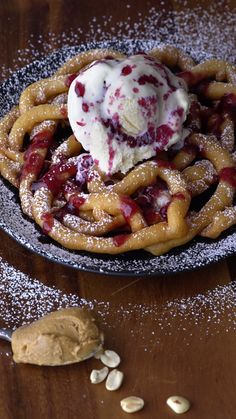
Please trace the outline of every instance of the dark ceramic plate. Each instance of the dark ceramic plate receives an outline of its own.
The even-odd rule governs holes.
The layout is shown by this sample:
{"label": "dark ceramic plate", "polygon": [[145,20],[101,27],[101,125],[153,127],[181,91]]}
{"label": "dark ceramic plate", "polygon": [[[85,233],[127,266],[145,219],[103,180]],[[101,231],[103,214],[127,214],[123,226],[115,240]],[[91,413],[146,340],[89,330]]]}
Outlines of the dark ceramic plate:
{"label": "dark ceramic plate", "polygon": [[[17,191],[1,178],[0,183],[1,215],[0,220],[0,227],[21,244],[32,251],[55,262],[64,264],[81,270],[99,273],[122,275],[142,276],[151,275],[162,275],[168,273],[179,272],[203,266],[234,254],[236,249],[236,229],[230,229],[219,239],[215,241],[200,239],[194,240],[186,246],[175,249],[167,254],[159,257],[155,257],[144,251],[138,251],[116,256],[100,255],[83,252],[76,252],[65,250],[40,232],[34,222],[23,216],[20,208]],[[15,73],[0,86],[0,116],[4,115],[17,101],[22,90],[29,84],[39,79],[50,75],[68,58],[83,50],[98,47],[104,47],[104,42],[80,47],[68,47],[61,49],[41,60],[33,62]],[[155,47],[155,41],[128,41],[124,44],[120,42],[106,42],[106,47],[121,49],[128,53],[147,50]],[[205,57],[198,54],[198,60]]]}

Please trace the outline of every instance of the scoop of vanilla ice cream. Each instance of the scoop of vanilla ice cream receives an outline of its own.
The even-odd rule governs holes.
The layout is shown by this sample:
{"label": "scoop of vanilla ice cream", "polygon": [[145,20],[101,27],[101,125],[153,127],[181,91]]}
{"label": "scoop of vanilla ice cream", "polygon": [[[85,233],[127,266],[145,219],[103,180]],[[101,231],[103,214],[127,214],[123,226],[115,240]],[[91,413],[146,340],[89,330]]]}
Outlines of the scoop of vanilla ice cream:
{"label": "scoop of vanilla ice cream", "polygon": [[182,135],[183,126],[189,107],[189,102],[185,83],[158,61],[145,54],[138,54],[125,59],[103,59],[94,62],[80,73],[71,84],[68,95],[68,117],[75,136],[82,145],[84,149],[90,153],[94,161],[103,172],[110,175],[119,171],[125,173],[139,162],[154,156],[161,150],[166,150],[180,139]]}

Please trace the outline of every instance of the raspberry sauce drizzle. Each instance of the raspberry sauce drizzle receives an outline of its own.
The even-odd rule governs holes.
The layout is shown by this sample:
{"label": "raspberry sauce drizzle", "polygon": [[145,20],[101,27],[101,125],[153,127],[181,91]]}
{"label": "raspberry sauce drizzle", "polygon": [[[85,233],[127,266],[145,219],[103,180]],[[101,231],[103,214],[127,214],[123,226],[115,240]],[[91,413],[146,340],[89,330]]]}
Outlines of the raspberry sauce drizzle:
{"label": "raspberry sauce drizzle", "polygon": [[49,234],[51,231],[53,227],[54,223],[54,218],[52,214],[50,213],[46,213],[42,215],[43,224],[42,228],[44,233],[47,234]]}
{"label": "raspberry sauce drizzle", "polygon": [[174,199],[181,200],[185,200],[185,195],[183,193],[179,192],[175,194],[171,197]]}
{"label": "raspberry sauce drizzle", "polygon": [[77,81],[75,85],[75,93],[76,93],[78,97],[83,97],[85,93],[85,88],[84,84],[80,83],[82,82]]}
{"label": "raspberry sauce drizzle", "polygon": [[157,158],[156,161],[156,162],[158,166],[158,167],[163,168],[170,169],[174,170],[175,169],[175,165],[173,163],[166,160],[162,160]]}
{"label": "raspberry sauce drizzle", "polygon": [[84,197],[75,195],[72,195],[69,200],[69,202],[74,208],[79,209],[85,202],[86,201]]}
{"label": "raspberry sauce drizzle", "polygon": [[74,79],[77,77],[77,73],[72,73],[74,74],[70,74],[69,77],[68,75],[65,81],[65,83],[66,87],[67,87],[69,88]]}
{"label": "raspberry sauce drizzle", "polygon": [[152,225],[166,220],[167,216],[167,210],[169,205],[171,201],[171,197],[166,186],[165,182],[158,180],[159,181],[155,184],[142,188],[137,192],[137,196],[135,197],[135,201],[139,206],[146,221],[148,225]]}
{"label": "raspberry sauce drizzle", "polygon": [[128,234],[120,234],[113,237],[113,242],[116,247],[120,247],[121,246],[128,240],[129,236]]}
{"label": "raspberry sauce drizzle", "polygon": [[75,162],[69,162],[65,163],[62,163],[54,164],[49,170],[35,185],[35,190],[36,190],[42,187],[46,187],[55,197],[61,190],[63,185],[66,181],[67,179],[76,175],[77,170],[77,166]]}
{"label": "raspberry sauce drizzle", "polygon": [[127,222],[128,223],[130,224],[131,219],[139,210],[139,208],[137,204],[128,196],[122,196],[121,199],[120,209],[122,214]]}
{"label": "raspberry sauce drizzle", "polygon": [[220,180],[221,180],[228,183],[230,185],[236,189],[236,167],[225,167],[219,172],[219,176]]}
{"label": "raspberry sauce drizzle", "polygon": [[67,108],[66,107],[62,107],[60,112],[63,118],[66,119],[67,119],[68,115]]}
{"label": "raspberry sauce drizzle", "polygon": [[200,82],[204,77],[204,75],[203,73],[195,74],[190,71],[184,71],[176,74],[176,75],[184,80],[189,87],[193,86]]}
{"label": "raspberry sauce drizzle", "polygon": [[43,167],[45,157],[39,151],[45,149],[45,153],[50,146],[53,140],[53,134],[49,131],[44,131],[35,135],[31,141],[30,145],[24,155],[24,163],[21,174],[21,180],[25,179],[31,172],[37,177],[41,171]]}
{"label": "raspberry sauce drizzle", "polygon": [[126,65],[126,66],[122,68],[121,74],[124,76],[125,76],[129,75],[132,71],[132,67],[130,65]]}

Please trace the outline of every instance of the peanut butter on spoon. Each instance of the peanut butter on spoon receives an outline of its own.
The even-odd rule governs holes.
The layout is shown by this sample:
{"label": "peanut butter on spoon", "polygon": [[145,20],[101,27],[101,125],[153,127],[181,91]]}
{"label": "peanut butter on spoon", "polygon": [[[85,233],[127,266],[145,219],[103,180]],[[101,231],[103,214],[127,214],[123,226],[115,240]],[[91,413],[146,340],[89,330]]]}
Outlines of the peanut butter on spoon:
{"label": "peanut butter on spoon", "polygon": [[28,325],[21,326],[12,333],[12,340],[13,360],[18,363],[27,363],[39,365],[56,366],[69,364],[79,362],[92,356],[103,347],[103,335],[99,330],[95,322],[93,314],[89,310],[78,308],[68,308],[53,312]]}

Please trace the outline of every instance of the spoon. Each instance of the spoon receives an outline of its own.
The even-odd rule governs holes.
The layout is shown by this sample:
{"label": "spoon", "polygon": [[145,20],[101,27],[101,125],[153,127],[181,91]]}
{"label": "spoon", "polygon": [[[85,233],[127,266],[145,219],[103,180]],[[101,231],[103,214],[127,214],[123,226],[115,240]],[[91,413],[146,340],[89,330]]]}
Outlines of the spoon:
{"label": "spoon", "polygon": [[[2,339],[9,342],[12,342],[12,335],[13,331],[11,330],[0,329],[0,339]],[[102,348],[102,344],[100,344],[96,349],[88,354],[88,355],[81,358],[81,361],[86,360],[95,356]]]}
{"label": "spoon", "polygon": [[9,342],[11,342],[12,339],[11,339],[13,331],[12,330],[8,330],[0,329],[0,338]]}

